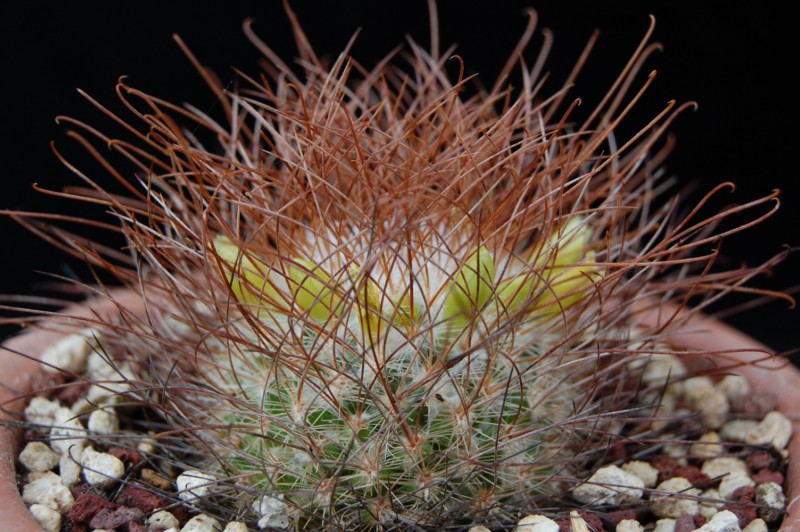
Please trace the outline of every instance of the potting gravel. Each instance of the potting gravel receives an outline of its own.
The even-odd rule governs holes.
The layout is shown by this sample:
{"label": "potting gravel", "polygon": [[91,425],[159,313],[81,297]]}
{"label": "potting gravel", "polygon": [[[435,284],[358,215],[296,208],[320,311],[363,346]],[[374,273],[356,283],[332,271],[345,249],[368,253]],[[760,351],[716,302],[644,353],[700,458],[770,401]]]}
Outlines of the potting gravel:
{"label": "potting gravel", "polygon": [[[640,371],[643,382],[661,394],[657,411],[649,423],[654,430],[661,430],[658,443],[643,451],[641,442],[620,440],[592,475],[570,489],[575,508],[543,515],[529,515],[501,529],[519,532],[650,531],[757,532],[777,529],[785,512],[786,498],[783,489],[788,444],[792,429],[790,421],[775,409],[775,398],[751,396],[745,380],[732,374],[716,382],[705,376],[681,378],[688,373],[676,355],[656,355],[632,362],[632,371]],[[18,459],[21,493],[32,514],[47,532],[119,530],[133,532],[236,532],[261,529],[287,529],[291,526],[288,506],[281,497],[265,496],[255,502],[248,520],[223,523],[203,512],[202,498],[214,493],[221,480],[201,471],[178,471],[164,454],[171,446],[131,423],[130,408],[120,402],[128,387],[119,381],[120,370],[98,354],[96,332],[85,331],[68,337],[43,354],[48,364],[39,395],[31,399],[25,411],[25,436]],[[675,418],[697,430],[682,430],[680,440],[670,441],[668,431]],[[68,368],[70,374],[84,372],[81,377],[68,379],[58,366]],[[492,530],[476,523],[468,532]],[[665,386],[666,376],[679,377]]]}

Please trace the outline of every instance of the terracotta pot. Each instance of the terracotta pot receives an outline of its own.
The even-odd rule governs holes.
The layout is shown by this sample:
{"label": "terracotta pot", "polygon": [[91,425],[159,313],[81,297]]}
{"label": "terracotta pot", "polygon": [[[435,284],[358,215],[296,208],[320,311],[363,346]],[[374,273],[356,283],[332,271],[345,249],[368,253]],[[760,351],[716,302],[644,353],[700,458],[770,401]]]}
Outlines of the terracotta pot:
{"label": "terracotta pot", "polygon": [[[711,318],[697,316],[692,318],[676,333],[669,336],[670,343],[681,348],[718,353],[727,367],[733,359],[745,362],[762,361],[755,365],[746,365],[735,370],[749,379],[753,393],[767,393],[777,395],[780,410],[793,421],[795,434],[800,433],[800,371],[781,360],[763,360],[769,349],[738,331]],[[110,316],[116,313],[118,307],[106,299],[68,307],[61,315],[76,318],[72,329],[67,320],[60,319],[58,329],[45,327],[29,330],[7,341],[0,352],[0,412],[0,421],[18,415],[23,408],[23,401],[13,399],[28,392],[34,376],[41,369],[36,361],[19,354],[37,358],[44,348],[66,334],[86,327],[86,322],[78,319],[101,315]],[[21,498],[15,479],[15,462],[20,434],[18,430],[0,429],[0,524],[4,532],[29,532],[41,529],[31,516]],[[788,513],[781,527],[782,531],[800,530],[800,506],[796,503],[800,495],[800,460],[790,460],[788,466],[787,489]],[[135,311],[143,308],[141,298],[129,292],[115,292],[114,297],[118,304]],[[669,309],[661,312],[649,311],[644,314],[643,322],[656,327],[670,316]],[[789,444],[790,457],[800,456],[800,437],[794,437]],[[44,325],[52,324],[53,320],[45,320]]]}

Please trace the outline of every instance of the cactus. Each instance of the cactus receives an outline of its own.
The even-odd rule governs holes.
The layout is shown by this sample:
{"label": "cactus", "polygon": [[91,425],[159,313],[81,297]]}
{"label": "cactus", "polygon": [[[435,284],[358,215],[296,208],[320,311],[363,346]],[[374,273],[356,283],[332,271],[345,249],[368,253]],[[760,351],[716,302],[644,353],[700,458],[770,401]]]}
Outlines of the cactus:
{"label": "cactus", "polygon": [[[112,209],[134,254],[129,264],[118,264],[100,248],[71,248],[92,265],[109,269],[149,303],[146,317],[124,314],[121,322],[97,324],[114,357],[125,360],[136,374],[132,397],[151,406],[204,457],[187,459],[186,468],[209,470],[238,494],[241,504],[227,508],[234,515],[264,496],[287,507],[297,527],[379,528],[409,524],[433,527],[488,515],[507,516],[559,494],[592,463],[613,427],[622,423],[637,388],[626,369],[629,358],[648,349],[656,338],[637,336],[634,308],[661,299],[697,296],[709,298],[740,288],[759,268],[706,274],[714,255],[698,251],[727,234],[713,232],[716,218],[675,220],[675,204],[652,202],[658,183],[659,139],[681,108],[671,104],[626,142],[614,138],[615,127],[639,97],[626,94],[650,48],[641,45],[611,91],[584,124],[573,123],[572,107],[561,107],[566,87],[554,98],[541,99],[533,72],[521,64],[524,82],[518,91],[501,87],[465,95],[466,80],[448,80],[440,53],[411,44],[409,73],[387,63],[357,75],[345,53],[328,67],[317,61],[299,27],[295,27],[304,62],[301,76],[267,53],[279,76],[242,79],[249,86],[232,94],[215,85],[226,115],[220,119],[171,105],[120,83],[119,95],[148,133],[132,128],[133,140],[111,139],[78,121],[70,122],[88,146],[94,136],[122,159],[111,163],[94,151],[106,168],[127,166],[148,176],[127,200],[100,191],[86,198]],[[772,195],[731,212],[770,203]],[[124,120],[93,101],[115,120]]]}

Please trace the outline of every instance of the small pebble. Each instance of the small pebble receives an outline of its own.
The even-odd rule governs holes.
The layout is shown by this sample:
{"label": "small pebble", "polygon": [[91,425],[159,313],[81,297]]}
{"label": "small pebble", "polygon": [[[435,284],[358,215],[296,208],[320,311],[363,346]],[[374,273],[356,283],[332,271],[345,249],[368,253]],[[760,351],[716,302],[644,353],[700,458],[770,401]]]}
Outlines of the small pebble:
{"label": "small pebble", "polygon": [[626,463],[621,466],[622,470],[635,476],[641,479],[644,483],[644,488],[652,488],[656,485],[658,478],[658,470],[648,463],[643,461],[634,460]]}
{"label": "small pebble", "polygon": [[98,345],[94,337],[94,331],[88,329],[78,334],[72,334],[63,338],[44,351],[41,356],[43,371],[52,373],[64,371],[70,373],[80,374],[86,371],[88,355],[97,349]]}
{"label": "small pebble", "polygon": [[693,488],[691,483],[686,479],[682,477],[674,477],[659,484],[656,489],[657,493],[651,494],[652,513],[661,518],[678,518],[684,515],[693,515],[699,512],[699,505],[696,498],[699,494],[699,490]]}
{"label": "small pebble", "polygon": [[80,482],[82,471],[82,467],[80,462],[85,446],[81,445],[75,445],[69,449],[66,453],[62,454],[59,461],[59,472],[62,484],[68,487],[72,487]]}
{"label": "small pebble", "polygon": [[18,459],[23,466],[30,471],[42,472],[51,470],[59,463],[60,455],[51,450],[51,448],[43,442],[34,441],[28,443],[19,454]]}
{"label": "small pebble", "polygon": [[736,472],[722,478],[718,488],[721,498],[728,500],[731,499],[736,490],[743,487],[751,487],[755,486],[755,483],[747,473]]}
{"label": "small pebble", "polygon": [[28,508],[31,514],[39,523],[42,528],[45,532],[59,532],[61,529],[61,525],[62,517],[60,512],[47,505],[41,504],[33,504]]}
{"label": "small pebble", "polygon": [[48,427],[52,426],[56,411],[63,406],[59,402],[49,400],[43,397],[33,397],[24,411],[25,421],[32,425]]}
{"label": "small pebble", "polygon": [[[228,523],[223,531],[224,532],[248,532],[248,528],[244,522],[237,521],[233,521]],[[478,527],[473,527],[469,529],[472,532],[474,529],[474,532],[492,532],[484,527],[480,526]]]}
{"label": "small pebble", "polygon": [[81,458],[81,464],[83,468],[83,475],[87,483],[95,487],[104,488],[112,486],[119,480],[123,478],[125,473],[125,467],[122,461],[115,457],[107,453],[97,452],[90,446],[84,449]]}
{"label": "small pebble", "polygon": [[749,471],[745,462],[735,457],[719,457],[705,461],[701,467],[701,471],[713,479],[727,475],[731,475],[736,473],[740,473],[744,475],[748,475]]}
{"label": "small pebble", "polygon": [[59,454],[65,454],[72,445],[84,446],[88,441],[86,435],[86,431],[79,419],[75,416],[69,408],[61,407],[55,411],[54,415],[53,424],[49,433],[50,438],[49,440],[51,448]]}
{"label": "small pebble", "polygon": [[621,469],[617,466],[611,465],[599,469],[589,478],[587,482],[576,487],[572,492],[573,496],[579,503],[597,505],[606,504],[615,505],[635,501],[641,499],[643,493],[644,481],[638,477]]}
{"label": "small pebble", "polygon": [[88,419],[87,426],[88,430],[92,433],[104,435],[111,435],[119,432],[119,419],[114,409],[110,407],[100,408],[92,412]]}
{"label": "small pebble", "polygon": [[514,531],[517,532],[559,532],[559,525],[554,521],[542,515],[528,515],[520,520]]}
{"label": "small pebble", "polygon": [[181,532],[218,532],[222,530],[220,523],[216,520],[209,516],[204,514],[199,514],[188,521],[181,530]]}
{"label": "small pebble", "polygon": [[716,432],[712,431],[704,434],[690,447],[688,455],[692,458],[703,459],[703,460],[713,458],[721,455],[723,447],[720,444],[721,440],[720,435]]}
{"label": "small pebble", "polygon": [[741,532],[768,532],[768,528],[766,523],[763,519],[757,518],[750,522]]}
{"label": "small pebble", "polygon": [[701,527],[696,530],[696,532],[741,532],[739,525],[737,516],[728,510],[724,510],[712,516],[711,520]]}
{"label": "small pebble", "polygon": [[163,509],[152,514],[147,520],[148,528],[148,532],[155,532],[155,530],[163,531],[172,528],[177,528],[179,525],[179,520],[171,513]]}
{"label": "small pebble", "polygon": [[263,496],[252,504],[252,508],[255,513],[260,516],[257,526],[261,529],[271,528],[288,529],[290,524],[289,507],[283,500],[282,494],[276,497],[268,495]]}
{"label": "small pebble", "polygon": [[784,512],[786,505],[786,497],[780,485],[771,482],[767,482],[756,487],[755,492],[755,502],[763,507],[759,509],[758,514],[766,523],[774,523],[780,519]]}
{"label": "small pebble", "polygon": [[720,436],[723,441],[735,443],[744,443],[747,436],[751,431],[755,430],[758,425],[758,422],[751,420],[732,420],[723,424],[719,431]]}
{"label": "small pebble", "polygon": [[113,509],[107,508],[101,509],[97,514],[93,516],[89,524],[92,529],[107,529],[114,530],[127,524],[132,521],[139,521],[145,515],[139,508],[130,508],[122,506]]}
{"label": "small pebble", "polygon": [[147,468],[142,468],[140,472],[140,479],[147,484],[148,484],[163,491],[169,491],[172,487],[172,482],[154,470]]}
{"label": "small pebble", "polygon": [[644,528],[638,521],[630,519],[626,519],[617,524],[616,528],[616,532],[644,532]]}
{"label": "small pebble", "polygon": [[176,485],[178,492],[178,496],[184,501],[190,502],[206,496],[209,492],[211,487],[216,480],[214,476],[198,471],[190,470],[180,474],[176,480]]}
{"label": "small pebble", "polygon": [[23,488],[23,501],[28,504],[37,504],[44,505],[64,513],[68,511],[74,502],[74,498],[69,489],[60,482],[59,476],[52,472],[45,472],[36,480],[27,484]]}
{"label": "small pebble", "polygon": [[717,383],[716,387],[725,395],[728,400],[734,400],[749,394],[750,388],[746,379],[740,375],[730,374],[724,377],[721,381]]}
{"label": "small pebble", "polygon": [[700,493],[699,510],[699,514],[709,519],[719,511],[719,508],[725,503],[720,499],[720,495],[718,490],[714,488],[710,488]]}
{"label": "small pebble", "polygon": [[674,532],[676,525],[676,520],[674,519],[666,518],[657,520],[653,532]]}
{"label": "small pebble", "polygon": [[786,448],[792,434],[792,428],[791,421],[786,418],[783,414],[777,411],[772,411],[766,415],[762,421],[745,436],[745,443],[753,445],[770,445],[776,450],[780,451]]}

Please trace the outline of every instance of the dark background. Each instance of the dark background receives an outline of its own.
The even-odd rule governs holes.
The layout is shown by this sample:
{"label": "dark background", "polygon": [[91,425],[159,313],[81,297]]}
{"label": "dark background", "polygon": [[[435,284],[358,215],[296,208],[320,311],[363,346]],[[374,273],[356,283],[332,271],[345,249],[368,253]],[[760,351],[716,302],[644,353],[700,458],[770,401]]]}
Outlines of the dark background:
{"label": "dark background", "polygon": [[[800,193],[797,177],[796,88],[786,78],[797,62],[793,17],[768,7],[734,7],[728,2],[671,1],[587,3],[517,1],[472,3],[441,0],[439,10],[443,47],[456,41],[469,73],[477,72],[490,85],[525,27],[524,6],[538,9],[540,26],[552,29],[556,40],[547,66],[555,82],[564,79],[594,28],[601,30],[600,40],[572,96],[582,96],[584,113],[599,100],[647,30],[651,13],[657,17],[655,39],[665,46],[646,66],[659,72],[655,82],[632,117],[631,124],[643,124],[672,99],[698,102],[699,110],[682,115],[672,129],[679,143],[667,164],[668,172],[679,177],[681,186],[696,183],[698,195],[720,181],[735,181],[738,189],[725,200],[743,202],[782,188],[783,207],[777,216],[741,237],[726,241],[723,250],[731,265],[759,263],[787,246],[800,245],[797,228]],[[79,86],[104,103],[115,105],[114,85],[119,75],[127,75],[131,85],[175,102],[190,102],[200,108],[213,110],[215,101],[170,36],[178,32],[197,56],[226,80],[232,79],[232,67],[256,73],[258,54],[240,31],[243,18],[254,16],[256,32],[287,61],[295,54],[287,17],[278,1],[233,3],[155,2],[17,2],[0,8],[0,68],[2,72],[0,175],[4,186],[0,208],[77,212],[69,204],[32,191],[32,182],[54,190],[75,180],[51,153],[50,141],[79,165],[88,159],[55,122],[56,115],[71,115],[102,126],[109,123],[74,90]],[[335,57],[356,29],[362,29],[353,54],[369,67],[409,35],[428,45],[428,10],[423,0],[388,3],[373,1],[297,2],[292,4],[318,53]],[[0,218],[3,260],[0,294],[35,294],[47,289],[48,277],[34,270],[86,277],[85,269],[7,219]],[[729,319],[733,323],[780,351],[800,347],[800,311],[788,310],[788,304],[779,301]],[[798,257],[793,256],[757,285],[789,289],[797,283]],[[539,32],[527,57],[532,62],[542,38]]]}

